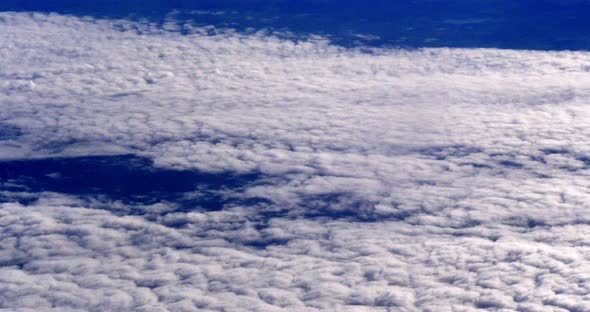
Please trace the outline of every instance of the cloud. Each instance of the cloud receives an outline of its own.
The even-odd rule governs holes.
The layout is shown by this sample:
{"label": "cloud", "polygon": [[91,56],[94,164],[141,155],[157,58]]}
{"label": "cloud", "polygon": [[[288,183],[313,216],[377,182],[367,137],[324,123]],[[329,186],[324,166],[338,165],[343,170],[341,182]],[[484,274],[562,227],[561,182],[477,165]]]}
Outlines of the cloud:
{"label": "cloud", "polygon": [[[4,203],[1,212],[3,252],[2,256],[2,307],[7,308],[34,307],[60,307],[84,310],[139,310],[143,309],[196,310],[242,309],[263,311],[274,310],[370,309],[377,310],[387,306],[402,311],[433,311],[482,308],[517,310],[551,310],[555,307],[585,311],[586,276],[585,247],[568,240],[578,240],[589,226],[571,226],[515,231],[506,226],[497,229],[504,235],[496,240],[433,226],[411,225],[399,221],[370,223],[275,218],[265,229],[257,230],[246,223],[230,228],[244,216],[236,212],[185,213],[167,217],[158,224],[136,216],[116,216],[107,211],[91,209],[42,205],[26,207]],[[279,238],[288,242],[268,246],[262,249],[244,246],[237,237],[250,235]],[[180,228],[165,226],[171,218],[185,218],[187,226]],[[480,231],[490,230],[480,226]]]}
{"label": "cloud", "polygon": [[[211,35],[207,28],[194,28],[186,36],[137,22],[22,13],[1,13],[0,24],[0,157],[5,160],[131,154],[149,157],[163,170],[197,171],[211,176],[228,174],[256,176],[219,196],[238,200],[223,202],[221,210],[179,209],[168,201],[137,208],[123,202],[92,203],[72,196],[24,189],[21,181],[1,181],[3,202],[34,196],[26,206],[5,202],[0,210],[1,256],[0,308],[104,310],[221,310],[296,311],[333,310],[466,311],[480,309],[526,311],[589,310],[586,270],[589,147],[585,143],[589,125],[587,74],[590,54],[583,52],[544,52],[485,49],[436,49],[410,50],[340,48],[319,37],[291,41],[262,33],[246,35],[226,30]],[[63,172],[51,172],[44,179],[63,176]],[[135,216],[121,214],[139,208]]]}

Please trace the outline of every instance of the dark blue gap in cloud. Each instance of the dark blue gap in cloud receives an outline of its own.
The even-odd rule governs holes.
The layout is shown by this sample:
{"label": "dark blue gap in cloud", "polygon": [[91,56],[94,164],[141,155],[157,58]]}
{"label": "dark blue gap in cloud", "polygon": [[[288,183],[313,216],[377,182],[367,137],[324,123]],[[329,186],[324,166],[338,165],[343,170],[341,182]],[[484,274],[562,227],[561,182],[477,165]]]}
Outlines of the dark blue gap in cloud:
{"label": "dark blue gap in cloud", "polygon": [[[346,219],[362,222],[375,222],[381,219],[366,208],[371,205],[344,193],[313,196],[303,196],[301,203],[277,209],[277,205],[264,198],[243,198],[238,195],[245,187],[255,184],[276,183],[280,181],[280,177],[270,177],[259,174],[207,173],[191,170],[175,170],[155,167],[150,159],[133,155],[119,155],[115,156],[91,156],[0,161],[0,202],[20,202],[24,204],[34,203],[39,197],[41,192],[54,192],[73,196],[85,200],[96,199],[89,207],[109,210],[116,214],[144,215],[148,220],[154,220],[161,216],[160,212],[150,212],[141,206],[162,202],[176,204],[176,209],[162,212],[213,211],[220,210],[232,205],[240,205],[254,211],[245,219],[232,221],[236,225],[243,222],[251,222],[260,230],[266,228],[273,218],[342,219]],[[289,239],[277,239],[270,237],[264,237],[254,240],[245,240],[240,243],[253,248],[266,248],[270,246],[289,243]],[[182,228],[188,224],[188,220],[180,219],[164,222],[167,227]],[[119,201],[127,205],[124,210],[114,209],[108,204],[112,201]],[[406,216],[395,216],[392,218],[401,220]],[[21,196],[28,193],[33,196]]]}
{"label": "dark blue gap in cloud", "polygon": [[[346,46],[392,46],[409,48],[432,47],[485,47],[544,50],[590,50],[590,1],[584,0],[410,0],[231,0],[114,0],[92,1],[64,0],[2,0],[0,4],[0,11],[20,11],[55,12],[80,16],[92,16],[102,18],[127,18],[161,23],[172,17],[180,25],[187,23],[195,26],[212,25],[223,28],[227,27],[247,32],[260,30],[287,31],[304,37],[310,34],[318,34],[330,37],[335,44]],[[173,15],[168,14],[173,11],[178,11]]]}
{"label": "dark blue gap in cloud", "polygon": [[[373,222],[383,218],[374,214],[371,203],[347,193],[338,193],[318,195],[300,195],[298,202],[277,204],[266,198],[242,196],[242,191],[249,186],[265,184],[275,184],[284,182],[283,178],[263,175],[259,173],[241,174],[228,172],[216,173],[208,173],[191,170],[177,170],[155,167],[150,159],[133,155],[118,155],[116,156],[90,156],[0,161],[0,202],[19,202],[23,204],[33,203],[40,197],[42,192],[51,192],[70,195],[83,200],[88,200],[90,207],[112,210],[109,203],[113,201],[122,202],[128,208],[114,213],[145,215],[150,218],[158,216],[141,207],[152,204],[164,202],[176,205],[174,210],[161,212],[214,211],[237,205],[254,209],[251,216],[264,227],[267,221],[277,217],[308,218],[349,219],[361,222]],[[388,217],[399,220],[405,219],[406,215]],[[181,227],[185,224],[169,224],[174,227]]]}
{"label": "dark blue gap in cloud", "polygon": [[[223,197],[223,190],[237,191],[249,183],[258,179],[258,174],[205,173],[188,170],[174,170],[154,167],[151,159],[130,155],[119,156],[89,156],[79,157],[0,161],[0,191],[39,193],[46,191],[78,196],[82,198],[94,198],[102,200],[116,200],[127,204],[146,205],[165,201],[179,204],[180,209],[196,209],[217,210],[222,209],[224,204],[229,203],[233,200]],[[0,201],[14,201],[14,198],[0,195]]]}
{"label": "dark blue gap in cloud", "polygon": [[0,141],[14,139],[18,137],[22,134],[21,129],[15,126],[6,124],[0,123]]}

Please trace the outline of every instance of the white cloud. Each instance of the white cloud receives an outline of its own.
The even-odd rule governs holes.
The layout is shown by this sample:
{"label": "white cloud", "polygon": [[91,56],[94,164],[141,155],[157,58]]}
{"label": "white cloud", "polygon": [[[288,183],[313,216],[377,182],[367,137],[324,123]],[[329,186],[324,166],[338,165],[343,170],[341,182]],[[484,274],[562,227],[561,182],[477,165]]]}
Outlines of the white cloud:
{"label": "white cloud", "polygon": [[197,310],[202,309],[292,310],[345,309],[392,307],[401,311],[439,311],[447,309],[493,308],[547,310],[557,306],[586,310],[587,277],[585,256],[588,248],[578,242],[572,245],[571,239],[580,240],[589,229],[587,225],[559,227],[518,232],[506,226],[497,226],[503,237],[494,241],[457,230],[395,222],[363,223],[340,221],[276,219],[264,230],[249,229],[260,235],[287,238],[288,243],[257,249],[238,244],[231,236],[243,232],[247,225],[233,229],[224,226],[234,218],[226,212],[178,214],[175,218],[186,218],[189,226],[181,228],[168,227],[136,217],[114,216],[110,212],[76,207],[4,205],[1,210],[2,262],[2,306],[6,308],[60,306],[87,310],[157,308]]}
{"label": "white cloud", "polygon": [[[587,53],[495,50],[487,49],[362,50],[338,48],[319,38],[295,42],[266,35],[243,35],[229,31],[210,36],[199,27],[189,36],[159,30],[151,25],[53,15],[1,13],[0,26],[0,158],[12,158],[133,153],[151,157],[159,166],[215,172],[260,172],[264,178],[234,196],[267,198],[271,204],[249,207],[235,206],[216,212],[197,211],[162,214],[174,209],[161,204],[144,208],[147,216],[116,216],[122,204],[113,204],[111,211],[83,208],[84,203],[51,193],[27,207],[5,203],[1,209],[0,307],[48,309],[54,307],[84,310],[261,310],[347,310],[466,311],[479,309],[529,311],[588,310],[586,263],[588,220],[589,113],[585,105],[590,96]],[[284,216],[260,221],[267,211],[287,210]]]}

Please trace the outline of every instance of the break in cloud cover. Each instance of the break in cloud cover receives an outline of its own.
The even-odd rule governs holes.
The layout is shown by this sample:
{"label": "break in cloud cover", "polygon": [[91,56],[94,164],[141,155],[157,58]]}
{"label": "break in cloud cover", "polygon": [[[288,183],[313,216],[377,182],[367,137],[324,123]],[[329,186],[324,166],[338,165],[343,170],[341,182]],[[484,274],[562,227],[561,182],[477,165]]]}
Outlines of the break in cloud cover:
{"label": "break in cloud cover", "polygon": [[262,31],[248,33],[187,26],[179,33],[172,22],[159,28],[149,23],[54,14],[0,13],[0,276],[0,307],[7,311],[547,311],[590,311],[589,144],[590,56],[589,52],[438,48],[407,50],[390,48],[338,47],[322,36],[292,38]]}

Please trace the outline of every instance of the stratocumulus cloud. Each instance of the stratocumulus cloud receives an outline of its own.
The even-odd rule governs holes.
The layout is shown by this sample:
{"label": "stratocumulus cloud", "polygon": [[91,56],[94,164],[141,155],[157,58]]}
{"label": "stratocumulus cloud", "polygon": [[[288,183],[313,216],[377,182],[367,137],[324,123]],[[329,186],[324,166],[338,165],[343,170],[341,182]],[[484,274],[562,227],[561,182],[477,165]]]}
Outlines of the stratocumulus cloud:
{"label": "stratocumulus cloud", "polygon": [[[0,180],[4,202],[0,209],[0,307],[10,309],[181,311],[283,311],[349,310],[354,311],[459,311],[482,310],[525,311],[590,311],[588,264],[588,219],[590,150],[584,139],[589,136],[590,114],[585,106],[590,98],[589,53],[469,49],[428,49],[414,50],[341,48],[318,36],[289,41],[262,32],[250,35],[198,27],[184,34],[138,22],[23,13],[1,13],[0,20],[0,155],[5,169],[12,160],[69,159],[91,155],[135,155],[153,160],[156,168],[246,178],[237,186],[227,182],[213,194],[228,201],[217,209],[180,207],[172,201],[130,203],[116,198],[87,200],[51,189],[36,190],[24,180]],[[196,188],[184,196],[211,196],[209,191]],[[45,179],[60,179],[64,173],[47,172]]]}

